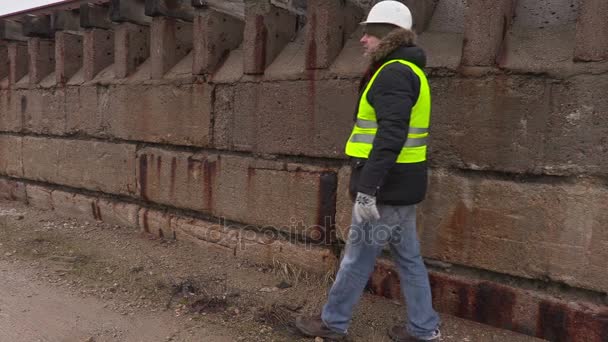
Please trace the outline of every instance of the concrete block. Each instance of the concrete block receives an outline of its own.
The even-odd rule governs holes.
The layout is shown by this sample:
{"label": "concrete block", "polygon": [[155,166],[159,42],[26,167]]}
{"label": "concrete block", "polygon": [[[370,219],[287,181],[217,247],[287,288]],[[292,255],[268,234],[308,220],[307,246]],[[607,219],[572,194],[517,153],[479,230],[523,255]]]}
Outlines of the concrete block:
{"label": "concrete block", "polygon": [[253,234],[250,232],[242,232],[240,238],[237,248],[237,256],[243,259],[269,265],[284,265],[313,274],[324,276],[335,274],[338,263],[337,258],[329,248],[303,244],[292,241],[288,241],[271,237],[261,234]]}
{"label": "concrete block", "polygon": [[153,19],[145,14],[145,0],[112,0],[110,8],[110,16],[112,21],[122,23],[127,22],[135,24],[140,25],[148,26]]}
{"label": "concrete block", "polygon": [[0,199],[6,200],[23,202],[27,202],[26,187],[24,183],[18,181],[2,178],[0,178]]}
{"label": "concrete block", "polygon": [[245,5],[243,0],[192,0],[191,2],[193,7],[200,8],[206,8],[226,14],[230,15],[243,21],[245,17]]}
{"label": "concrete block", "polygon": [[465,19],[465,12],[467,11],[468,5],[467,0],[454,0],[450,1],[439,1],[430,20],[427,31],[433,32],[450,33],[457,33],[462,34],[464,33]]}
{"label": "concrete block", "polygon": [[125,78],[134,72],[150,55],[150,32],[149,27],[126,22],[118,25],[115,30],[115,74],[117,78]]}
{"label": "concrete block", "polygon": [[21,137],[5,135],[0,135],[0,174],[2,175],[14,177],[23,177],[22,151],[22,139]]}
{"label": "concrete block", "polygon": [[364,51],[359,41],[363,34],[362,28],[359,28],[349,37],[345,43],[343,48],[333,63],[330,67],[330,72],[344,77],[361,77],[367,69],[369,64],[369,59],[363,56]]}
{"label": "concrete block", "polygon": [[243,68],[243,63],[244,53],[242,46],[237,49],[230,52],[227,57],[225,61],[219,66],[214,74],[210,75],[210,81],[217,84],[228,84],[235,83],[242,79],[244,75]]}
{"label": "concrete block", "polygon": [[109,105],[111,93],[106,87],[90,86],[83,86],[79,87],[70,87],[66,88],[66,133],[77,133],[100,137],[106,137],[107,135]]}
{"label": "concrete block", "polygon": [[21,41],[26,42],[27,38],[23,33],[23,27],[21,22],[10,20],[2,19],[4,20],[0,20],[0,39],[2,40],[17,41]]}
{"label": "concrete block", "polygon": [[178,87],[171,85],[158,85],[150,86],[142,85],[109,87],[109,93],[108,114],[109,130],[111,135],[122,139],[206,147],[210,145],[212,125],[211,117],[213,89],[210,85],[197,84]]}
{"label": "concrete block", "polygon": [[240,230],[223,224],[189,218],[178,218],[172,222],[175,229],[176,239],[190,241],[196,244],[207,246],[215,245],[229,250],[233,255],[237,255],[237,247],[239,243]]}
{"label": "concrete block", "polygon": [[56,32],[55,49],[55,68],[56,82],[59,84],[64,84],[82,68],[83,64],[83,36],[65,32]]}
{"label": "concrete block", "polygon": [[163,77],[166,73],[182,59],[188,55],[192,49],[193,43],[192,23],[183,22],[173,18],[161,17],[154,17],[151,29],[151,48],[152,78],[159,79]]}
{"label": "concrete block", "polygon": [[11,42],[8,46],[9,66],[9,84],[14,85],[24,77],[28,72],[28,64],[29,60],[28,53],[28,48],[27,44],[15,42]]}
{"label": "concrete block", "polygon": [[608,90],[608,76],[604,75],[572,77],[567,81],[551,84],[550,92],[552,101],[549,115],[544,120],[544,138],[542,147],[543,173],[559,175],[574,175],[582,173],[605,174],[607,169],[608,163],[607,147],[604,138],[608,132],[608,128],[604,123],[602,119],[608,111],[608,100],[604,95]]}
{"label": "concrete block", "polygon": [[608,19],[608,2],[600,0],[585,0],[580,2],[580,6],[576,29],[576,40],[575,60],[588,62],[591,61],[600,61],[608,59]]}
{"label": "concrete block", "polygon": [[338,238],[343,241],[346,241],[348,236],[348,232],[350,228],[352,217],[353,202],[350,195],[349,189],[351,173],[351,169],[350,166],[345,166],[339,169],[338,176],[337,198],[336,213],[336,233]]}
{"label": "concrete block", "polygon": [[96,204],[97,220],[100,220],[106,223],[123,227],[132,228],[138,227],[138,220],[139,206],[134,204],[115,201],[104,199],[97,199]]}
{"label": "concrete block", "polygon": [[246,0],[245,5],[245,27],[243,48],[244,52],[244,72],[247,74],[263,74],[267,66],[269,66],[279,53],[296,34],[296,16],[283,9],[272,6],[268,0]]}
{"label": "concrete block", "polygon": [[43,134],[64,135],[66,131],[66,92],[64,88],[56,88],[54,89],[34,89],[22,91],[16,91],[15,95],[21,95],[21,106],[23,118],[23,127],[25,131]]}
{"label": "concrete block", "polygon": [[51,197],[52,190],[46,187],[28,184],[26,188],[27,201],[29,205],[35,208],[45,210],[52,210],[53,208],[52,195]]}
{"label": "concrete block", "polygon": [[30,38],[28,42],[28,51],[30,60],[29,63],[29,78],[30,84],[34,85],[39,83],[46,77],[54,71],[55,65],[55,46],[54,41],[50,41],[39,38]]}
{"label": "concrete block", "polygon": [[216,185],[212,182],[216,178],[217,156],[196,155],[191,153],[169,151],[153,148],[146,148],[138,151],[137,159],[138,194],[145,200],[177,207],[207,212],[211,211],[214,190]]}
{"label": "concrete block", "polygon": [[[548,100],[550,92],[545,79],[532,77],[511,77],[498,76],[481,78],[431,78],[431,85],[434,94],[442,94],[433,97],[433,112],[431,120],[431,138],[429,156],[431,164],[438,167],[453,167],[477,170],[496,170],[519,173],[542,173],[545,156],[543,138],[543,133],[547,128]],[[476,139],[470,139],[472,133]]]}
{"label": "concrete block", "polygon": [[92,221],[102,221],[98,219],[96,198],[74,193],[57,190],[53,190],[51,193],[51,197],[53,205],[53,209],[58,215],[81,220]]}
{"label": "concrete block", "polygon": [[117,144],[94,141],[86,141],[55,139],[27,137],[23,141],[24,177],[30,179],[113,194],[134,195],[136,190],[135,163],[135,145],[125,144]]}
{"label": "concrete block", "polygon": [[424,49],[427,55],[427,68],[444,68],[452,70],[457,70],[461,63],[463,43],[463,34],[459,33],[448,33],[427,31],[420,35],[417,40],[417,44]]}
{"label": "concrete block", "polygon": [[420,207],[419,224],[423,255],[429,258],[472,267],[529,278],[544,279],[548,278],[571,286],[600,291],[608,290],[608,278],[598,274],[588,267],[590,263],[590,254],[584,251],[597,250],[597,245],[593,245],[593,238],[598,226],[605,225],[601,220],[606,219],[598,203],[608,195],[606,190],[583,183],[571,185],[564,184],[557,186],[550,184],[517,182],[466,177],[435,169],[432,174],[429,195]]}
{"label": "concrete block", "polygon": [[211,10],[201,12],[194,17],[194,23],[193,30],[194,42],[193,47],[194,51],[193,74],[200,74],[213,73],[218,65],[225,61],[231,51],[239,47],[243,40],[244,22],[226,14]]}
{"label": "concrete block", "polygon": [[133,204],[102,199],[85,195],[57,190],[51,192],[52,207],[58,214],[69,217],[85,220],[103,222],[108,224],[131,228],[137,227],[139,207]]}
{"label": "concrete block", "polygon": [[148,233],[161,238],[171,239],[175,239],[175,234],[173,222],[176,218],[165,212],[144,208],[140,208],[138,216],[138,225],[144,233]]}
{"label": "concrete block", "polygon": [[25,15],[22,20],[23,20],[22,28],[24,36],[30,37],[34,37],[45,38],[49,39],[54,37],[55,31],[52,20],[50,15]]}
{"label": "concrete block", "polygon": [[572,0],[546,0],[541,2],[536,0],[518,0],[515,4],[515,15],[513,23],[513,28],[524,29],[541,29],[552,28],[560,26],[572,26],[576,23],[581,1]]}
{"label": "concrete block", "polygon": [[214,145],[216,148],[242,151],[251,151],[256,141],[256,117],[257,113],[255,104],[261,95],[261,85],[257,83],[237,83],[233,86],[217,86],[214,105]]}
{"label": "concrete block", "polygon": [[337,265],[337,259],[330,249],[311,245],[307,245],[280,238],[275,232],[262,233],[220,223],[211,222],[188,218],[172,219],[171,224],[178,240],[189,241],[206,249],[213,248],[223,251],[237,258],[258,264],[273,265],[285,265],[314,274],[323,276],[334,273]]}
{"label": "concrete block", "polygon": [[191,1],[187,0],[145,0],[145,13],[147,16],[156,17],[162,16],[175,18],[191,22],[195,15],[194,7],[191,6]]}
{"label": "concrete block", "polygon": [[467,2],[468,7],[465,13],[465,19],[464,40],[462,61],[463,65],[470,66],[492,66],[496,64],[496,59],[501,52],[505,35],[513,17],[514,5],[512,0],[489,1],[479,0],[472,0]]}
{"label": "concrete block", "polygon": [[508,47],[500,60],[498,66],[502,68],[522,73],[557,73],[561,70],[567,70],[572,68],[574,63],[572,57],[576,42],[575,31],[572,26],[557,26],[545,28],[541,30],[523,29],[514,28],[509,32],[505,38],[505,44]]}
{"label": "concrete block", "polygon": [[97,29],[90,29],[84,32],[84,50],[83,59],[84,81],[91,81],[103,70],[114,63],[114,34],[111,30]]}
{"label": "concrete block", "polygon": [[24,103],[22,102],[22,98],[10,90],[0,90],[0,111],[3,115],[0,115],[0,131],[11,132],[18,132],[22,130],[23,122]]}
{"label": "concrete block", "polygon": [[[558,340],[562,339],[576,341],[581,340],[598,342],[603,341],[603,332],[608,330],[608,324],[605,319],[606,309],[591,302],[581,301],[575,303],[538,291],[520,288],[515,285],[506,285],[470,277],[464,277],[444,272],[429,272],[430,280],[433,296],[433,307],[440,312],[499,328],[511,330],[528,335],[549,340]],[[399,297],[399,283],[398,274],[392,261],[385,259],[380,259],[369,283],[370,291],[391,298]]]}
{"label": "concrete block", "polygon": [[265,153],[271,153],[339,158],[344,157],[344,146],[352,129],[354,112],[358,97],[358,85],[356,80],[325,80],[321,81],[309,80],[301,81],[262,83],[260,96],[253,97],[254,103],[250,104],[256,109],[257,114],[256,141],[256,150]]}
{"label": "concrete block", "polygon": [[109,29],[112,27],[112,23],[110,19],[110,8],[107,6],[90,3],[83,3],[80,7],[80,26],[87,29]]}
{"label": "concrete block", "polygon": [[334,222],[335,208],[336,174],[332,171],[319,168],[304,168],[304,165],[294,165],[286,169],[282,163],[227,156],[221,156],[215,172],[217,176],[210,179],[211,183],[219,189],[212,194],[213,214],[217,217],[224,217],[229,220],[260,226],[267,226],[277,230],[282,230],[295,235],[302,235],[318,241],[329,237]]}
{"label": "concrete block", "polygon": [[53,26],[54,30],[61,31],[78,31],[81,29],[80,24],[80,16],[79,9],[73,9],[75,10],[55,11],[51,14],[52,18]]}
{"label": "concrete block", "polygon": [[308,5],[308,9],[306,29],[306,65],[307,69],[321,69],[329,67],[341,50],[344,44],[344,37],[346,34],[344,27],[344,12],[345,2],[338,0],[311,0]]}

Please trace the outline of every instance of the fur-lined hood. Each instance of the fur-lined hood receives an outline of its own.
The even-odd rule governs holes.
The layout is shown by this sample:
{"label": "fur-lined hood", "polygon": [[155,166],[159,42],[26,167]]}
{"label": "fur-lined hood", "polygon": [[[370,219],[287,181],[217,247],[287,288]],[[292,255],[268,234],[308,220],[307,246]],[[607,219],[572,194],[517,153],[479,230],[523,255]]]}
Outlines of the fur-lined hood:
{"label": "fur-lined hood", "polygon": [[379,63],[389,59],[405,59],[410,61],[421,67],[426,66],[426,57],[423,50],[415,46],[416,39],[416,35],[413,31],[400,28],[394,30],[382,39],[376,51],[370,56],[372,64]]}

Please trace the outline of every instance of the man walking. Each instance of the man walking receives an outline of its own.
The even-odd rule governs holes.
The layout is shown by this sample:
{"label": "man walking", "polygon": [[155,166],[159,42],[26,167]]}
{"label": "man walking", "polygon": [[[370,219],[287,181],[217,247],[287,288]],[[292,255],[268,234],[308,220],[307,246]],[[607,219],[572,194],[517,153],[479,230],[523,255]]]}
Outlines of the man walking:
{"label": "man walking", "polygon": [[389,245],[399,271],[402,291],[407,303],[407,324],[389,329],[389,335],[393,341],[427,341],[440,340],[439,317],[433,308],[428,273],[422,259],[416,229],[416,204],[422,201],[426,195],[427,177],[426,153],[429,130],[431,103],[429,85],[422,68],[426,65],[426,57],[422,49],[415,45],[415,34],[412,30],[412,14],[406,6],[396,1],[381,1],[372,8],[365,23],[365,34],[361,40],[366,56],[371,59],[370,67],[361,81],[360,96],[355,125],[346,146],[346,154],[352,158],[351,194],[354,198],[353,216],[343,260],[320,317],[298,318],[295,325],[307,336],[340,339],[346,335],[354,307],[358,302],[374,268],[376,259],[385,245]]}

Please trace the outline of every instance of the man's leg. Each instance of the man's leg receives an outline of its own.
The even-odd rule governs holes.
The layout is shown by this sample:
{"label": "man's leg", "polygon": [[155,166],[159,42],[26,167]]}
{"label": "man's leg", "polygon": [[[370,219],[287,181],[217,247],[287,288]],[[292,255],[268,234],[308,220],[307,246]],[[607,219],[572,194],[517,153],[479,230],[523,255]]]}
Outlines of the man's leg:
{"label": "man's leg", "polygon": [[323,309],[321,318],[326,325],[334,330],[346,332],[351,319],[354,306],[358,303],[375,265],[376,259],[391,234],[382,226],[382,218],[372,223],[352,224],[350,230],[345,252],[335,281],[329,293],[328,300]]}
{"label": "man's leg", "polygon": [[406,300],[408,320],[407,331],[415,337],[422,338],[432,337],[436,332],[440,323],[440,318],[432,306],[432,298],[428,274],[427,270],[420,253],[420,246],[416,229],[416,206],[395,206],[390,223],[394,220],[395,227],[390,241],[390,245],[399,273],[402,292]]}

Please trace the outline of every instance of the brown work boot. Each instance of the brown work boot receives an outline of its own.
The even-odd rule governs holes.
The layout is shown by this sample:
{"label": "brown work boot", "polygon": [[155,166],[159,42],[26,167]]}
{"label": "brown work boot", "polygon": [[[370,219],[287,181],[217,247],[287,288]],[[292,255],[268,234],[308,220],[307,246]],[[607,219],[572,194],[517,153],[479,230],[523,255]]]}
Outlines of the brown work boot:
{"label": "brown work boot", "polygon": [[328,339],[337,341],[341,341],[345,338],[346,334],[334,331],[330,329],[325,325],[320,316],[314,317],[300,317],[296,318],[296,326],[300,332],[307,336],[312,337],[320,337]]}
{"label": "brown work boot", "polygon": [[398,325],[393,327],[389,329],[388,334],[390,338],[394,341],[399,342],[416,342],[435,341],[439,341],[441,334],[439,329],[435,330],[430,336],[422,338],[415,337],[409,334],[406,328]]}

